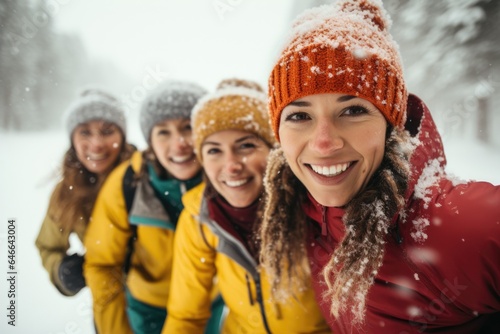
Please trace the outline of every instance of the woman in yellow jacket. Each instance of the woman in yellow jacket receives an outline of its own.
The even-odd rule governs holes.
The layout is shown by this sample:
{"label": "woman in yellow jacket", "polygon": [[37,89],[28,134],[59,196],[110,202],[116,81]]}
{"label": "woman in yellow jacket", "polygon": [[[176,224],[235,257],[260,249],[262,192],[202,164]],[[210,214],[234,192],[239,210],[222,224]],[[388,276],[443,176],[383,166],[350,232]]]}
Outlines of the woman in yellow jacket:
{"label": "woman in yellow jacket", "polygon": [[49,274],[49,278],[55,287],[65,296],[72,296],[76,294],[86,285],[82,272],[84,256],[78,253],[67,254],[70,244],[69,239],[71,233],[75,233],[79,239],[83,239],[98,192],[110,171],[122,161],[129,159],[135,147],[126,143],[126,128],[125,115],[121,106],[114,97],[103,91],[95,89],[86,89],[71,105],[65,112],[64,118],[71,145],[64,155],[61,173],[61,180],[56,186],[51,196],[48,209],[35,242],[40,254],[43,265]]}
{"label": "woman in yellow jacket", "polygon": [[200,183],[202,179],[201,167],[193,151],[190,121],[191,111],[198,100],[206,91],[192,82],[166,81],[154,90],[143,102],[140,115],[141,130],[148,144],[148,150],[135,153],[130,161],[121,165],[112,173],[99,194],[85,240],[87,255],[84,274],[93,296],[93,307],[96,326],[99,334],[160,333],[167,314],[166,305],[170,286],[174,232],[178,217],[183,207],[181,200],[182,193]]}
{"label": "woman in yellow jacket", "polygon": [[204,167],[206,184],[201,184],[182,197],[185,208],[180,217],[174,244],[174,259],[171,289],[168,305],[169,314],[162,334],[201,333],[210,313],[210,291],[216,275],[222,296],[229,311],[224,323],[222,333],[329,333],[328,327],[321,315],[311,289],[297,292],[294,298],[278,303],[270,300],[271,292],[265,273],[261,271],[258,260],[259,246],[257,238],[260,222],[258,213],[263,191],[263,176],[268,155],[274,144],[273,136],[269,125],[266,106],[266,97],[257,83],[230,78],[220,83],[216,92],[201,99],[193,111],[192,122],[195,147],[198,157]]}

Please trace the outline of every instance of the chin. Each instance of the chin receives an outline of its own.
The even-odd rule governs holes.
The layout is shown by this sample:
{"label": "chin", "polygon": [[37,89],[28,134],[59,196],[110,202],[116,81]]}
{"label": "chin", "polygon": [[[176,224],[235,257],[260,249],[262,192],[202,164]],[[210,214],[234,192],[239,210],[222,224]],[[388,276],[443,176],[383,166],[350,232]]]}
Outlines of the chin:
{"label": "chin", "polygon": [[330,195],[316,195],[312,194],[314,198],[317,202],[323,206],[328,207],[341,207],[345,206],[348,202],[347,200],[332,198],[332,196]]}
{"label": "chin", "polygon": [[198,173],[198,169],[190,171],[189,169],[188,171],[184,170],[180,172],[174,173],[176,172],[171,172],[172,176],[180,180],[188,180],[194,177]]}

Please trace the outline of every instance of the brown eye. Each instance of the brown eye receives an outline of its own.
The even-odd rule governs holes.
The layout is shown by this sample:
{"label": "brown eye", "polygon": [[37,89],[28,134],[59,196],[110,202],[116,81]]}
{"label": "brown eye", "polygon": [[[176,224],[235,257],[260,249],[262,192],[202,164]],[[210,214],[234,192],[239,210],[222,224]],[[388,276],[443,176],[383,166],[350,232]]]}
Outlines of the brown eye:
{"label": "brown eye", "polygon": [[285,118],[286,121],[298,122],[303,121],[311,119],[310,118],[308,114],[304,112],[296,112],[292,113]]}
{"label": "brown eye", "polygon": [[357,106],[353,105],[355,106],[350,106],[346,108],[342,111],[341,115],[351,116],[355,116],[364,114],[368,113],[368,111],[365,107],[359,106]]}
{"label": "brown eye", "polygon": [[85,129],[80,129],[78,132],[78,133],[80,136],[87,137],[91,136],[91,131],[89,129],[83,128]]}
{"label": "brown eye", "polygon": [[170,135],[170,131],[165,129],[160,129],[159,131],[158,129],[157,135],[160,136],[168,136]]}
{"label": "brown eye", "polygon": [[116,129],[112,127],[108,127],[110,128],[106,128],[102,130],[101,131],[101,135],[105,136],[109,136],[115,133]]}
{"label": "brown eye", "polygon": [[214,155],[221,152],[221,150],[217,148],[211,148],[207,149],[205,153],[208,155]]}

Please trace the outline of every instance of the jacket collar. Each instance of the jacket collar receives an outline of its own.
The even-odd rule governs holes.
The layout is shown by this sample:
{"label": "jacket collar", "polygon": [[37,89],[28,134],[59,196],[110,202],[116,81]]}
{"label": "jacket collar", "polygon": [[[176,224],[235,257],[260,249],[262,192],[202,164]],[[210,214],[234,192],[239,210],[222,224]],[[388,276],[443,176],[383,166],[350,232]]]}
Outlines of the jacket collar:
{"label": "jacket collar", "polygon": [[335,207],[327,207],[322,205],[315,200],[312,195],[308,191],[308,200],[303,204],[303,208],[306,215],[314,221],[318,223],[321,229],[321,236],[329,236],[333,238],[338,241],[342,239],[345,232],[345,227],[342,221],[342,216],[343,218],[345,212],[344,209]]}

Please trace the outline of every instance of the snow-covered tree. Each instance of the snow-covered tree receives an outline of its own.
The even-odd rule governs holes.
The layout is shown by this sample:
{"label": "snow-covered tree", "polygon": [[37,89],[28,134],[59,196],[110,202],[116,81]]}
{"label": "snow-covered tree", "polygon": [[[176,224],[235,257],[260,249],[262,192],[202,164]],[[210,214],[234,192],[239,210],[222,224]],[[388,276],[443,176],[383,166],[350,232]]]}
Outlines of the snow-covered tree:
{"label": "snow-covered tree", "polygon": [[494,92],[500,90],[500,45],[497,37],[500,32],[500,2],[489,0],[445,0],[439,1],[387,0],[384,1],[394,20],[393,33],[400,46],[406,68],[406,74],[410,89],[422,96],[433,106],[432,111],[445,133],[471,133],[486,142],[492,141],[489,130],[494,122],[491,106],[495,96]]}
{"label": "snow-covered tree", "polygon": [[70,95],[79,81],[78,74],[84,70],[82,66],[85,56],[79,39],[58,34],[53,31],[52,22],[53,18],[45,0],[41,1],[17,0],[0,0],[0,128],[15,130],[42,129],[60,125],[60,117],[64,107],[69,103]]}

